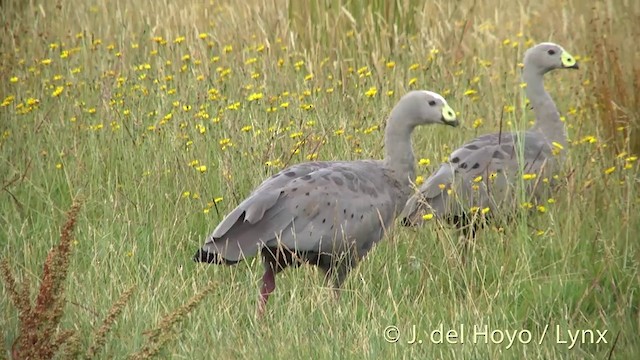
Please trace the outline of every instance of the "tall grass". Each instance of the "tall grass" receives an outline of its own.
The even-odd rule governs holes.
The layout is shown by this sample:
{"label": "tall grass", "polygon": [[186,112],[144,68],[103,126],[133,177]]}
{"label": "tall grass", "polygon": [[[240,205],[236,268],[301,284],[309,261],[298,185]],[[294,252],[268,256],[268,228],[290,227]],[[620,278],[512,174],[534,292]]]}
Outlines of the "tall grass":
{"label": "tall grass", "polygon": [[[83,197],[70,250],[63,311],[56,330],[69,329],[75,334],[68,341],[84,357],[239,358],[383,358],[635,358],[640,352],[638,298],[638,231],[640,227],[638,181],[638,51],[633,42],[640,5],[632,1],[501,1],[344,1],[298,2],[279,0],[188,2],[152,1],[66,2],[4,1],[0,15],[0,248],[17,283],[41,284],[42,265],[59,240],[57,225],[75,198]],[[256,259],[231,268],[192,264],[191,256],[214,226],[265,178],[289,164],[312,160],[380,158],[382,154],[382,131],[388,111],[406,90],[422,88],[442,93],[464,121],[462,129],[421,129],[413,136],[419,175],[426,178],[450,151],[475,136],[499,129],[524,129],[533,118],[522,99],[519,64],[526,48],[540,41],[556,41],[580,59],[581,71],[548,74],[546,82],[565,118],[571,140],[562,189],[543,211],[535,211],[511,225],[483,229],[467,264],[460,264],[455,231],[435,223],[420,229],[394,228],[349,277],[341,300],[335,300],[314,269],[307,267],[281,274],[267,314],[260,322],[254,318],[261,266]],[[5,357],[20,338],[21,312],[10,303],[11,286],[0,286],[0,326]],[[483,329],[531,333],[531,344],[485,341],[487,337],[472,338],[474,326]],[[439,328],[460,330],[461,323],[467,332],[464,344],[432,344],[428,335]],[[606,330],[606,343],[563,343],[572,332]],[[401,339],[389,344],[382,334],[387,326],[398,326]],[[407,344],[414,326],[420,333],[423,344]]]}
{"label": "tall grass", "polygon": [[610,43],[609,39],[620,36],[618,28],[611,24],[615,21],[620,21],[619,16],[634,22],[640,20],[640,14],[636,11],[613,15],[606,12],[611,11],[611,7],[605,8],[606,4],[596,4],[593,10],[593,16],[590,22],[593,42],[592,51],[594,58],[592,93],[594,97],[593,115],[601,121],[607,138],[611,140],[617,152],[630,151],[634,153],[640,153],[640,95],[640,53],[633,45],[631,40],[640,36],[640,30],[636,27],[629,27],[624,35],[627,41]]}

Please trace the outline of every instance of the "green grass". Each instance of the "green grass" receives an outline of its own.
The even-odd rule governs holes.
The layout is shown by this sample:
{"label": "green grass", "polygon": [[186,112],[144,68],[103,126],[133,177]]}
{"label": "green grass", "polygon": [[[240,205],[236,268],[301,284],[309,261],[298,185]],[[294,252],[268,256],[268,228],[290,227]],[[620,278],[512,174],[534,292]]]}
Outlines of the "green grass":
{"label": "green grass", "polygon": [[[135,284],[136,289],[108,335],[101,358],[122,358],[143,348],[148,341],[143,333],[213,281],[214,289],[186,316],[158,355],[163,358],[546,358],[607,359],[632,359],[640,355],[639,268],[640,193],[638,164],[630,156],[638,154],[640,54],[628,41],[638,34],[639,5],[631,1],[601,1],[593,5],[577,1],[437,1],[428,6],[416,1],[398,1],[393,4],[331,1],[307,7],[295,2],[256,0],[232,6],[224,2],[129,2],[125,0],[102,3],[72,1],[39,5],[2,1],[0,72],[0,247],[18,279],[37,285],[48,250],[56,244],[65,213],[77,196],[84,199],[73,242],[62,328],[75,330],[84,349],[90,346],[93,333],[122,293]],[[231,268],[193,264],[190,258],[216,224],[260,182],[284,166],[313,159],[323,160],[381,158],[383,127],[391,107],[408,89],[429,89],[443,94],[464,121],[463,128],[420,128],[413,137],[416,157],[430,159],[430,165],[419,165],[418,174],[427,177],[451,150],[480,134],[498,130],[501,118],[515,128],[526,127],[534,114],[523,105],[518,64],[529,45],[550,39],[580,58],[581,71],[555,71],[545,81],[566,119],[571,140],[563,187],[545,213],[530,212],[502,229],[488,228],[481,233],[469,263],[460,265],[455,231],[434,223],[419,229],[394,228],[349,277],[340,300],[334,300],[315,269],[308,267],[282,273],[264,320],[254,319],[262,266],[256,259]],[[406,344],[409,330],[435,331],[441,323],[445,330],[466,327],[465,344]],[[508,331],[531,331],[531,344],[472,343],[473,325]],[[3,285],[0,289],[0,328],[6,350],[18,336],[18,316]],[[556,325],[562,330],[607,330],[607,344],[557,344]],[[402,339],[396,343],[385,342],[383,330],[398,325]],[[537,345],[546,326],[547,336]]]}

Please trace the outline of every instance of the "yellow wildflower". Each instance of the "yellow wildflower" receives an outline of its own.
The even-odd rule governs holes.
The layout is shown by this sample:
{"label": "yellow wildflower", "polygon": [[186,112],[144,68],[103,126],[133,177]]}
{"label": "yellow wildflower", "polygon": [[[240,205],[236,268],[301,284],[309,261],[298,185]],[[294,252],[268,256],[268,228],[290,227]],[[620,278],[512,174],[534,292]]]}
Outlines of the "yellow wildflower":
{"label": "yellow wildflower", "polygon": [[427,166],[430,165],[430,159],[422,158],[419,161],[419,165]]}
{"label": "yellow wildflower", "polygon": [[233,145],[233,144],[229,138],[224,138],[219,141],[219,145],[221,146],[222,150],[224,150],[228,147],[234,146]]}
{"label": "yellow wildflower", "polygon": [[370,87],[365,93],[366,96],[369,97],[374,97],[377,93],[377,88],[375,87]]}
{"label": "yellow wildflower", "polygon": [[55,90],[53,91],[51,95],[52,97],[56,97],[60,95],[63,92],[64,88],[63,86],[57,86]]}

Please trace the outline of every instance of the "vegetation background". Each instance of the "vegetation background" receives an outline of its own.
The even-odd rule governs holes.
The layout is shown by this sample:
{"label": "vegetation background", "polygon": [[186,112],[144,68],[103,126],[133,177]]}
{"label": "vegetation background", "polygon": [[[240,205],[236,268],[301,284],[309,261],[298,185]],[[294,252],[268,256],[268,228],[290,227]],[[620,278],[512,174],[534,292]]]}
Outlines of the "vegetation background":
{"label": "vegetation background", "polygon": [[[639,244],[640,216],[638,154],[640,150],[640,2],[632,0],[397,1],[327,0],[312,2],[276,0],[218,1],[34,1],[0,0],[0,238],[3,284],[0,288],[1,357],[28,358],[212,358],[526,358],[633,359],[640,354]],[[454,230],[434,223],[421,229],[396,228],[350,276],[337,302],[311,266],[283,273],[264,320],[254,319],[261,265],[256,259],[231,268],[191,263],[191,256],[224,215],[265,178],[286,166],[311,159],[322,160],[380,158],[386,114],[402,94],[411,89],[430,89],[443,94],[465,123],[461,129],[422,128],[413,136],[419,176],[427,177],[453,148],[474,137],[503,127],[525,129],[534,116],[525,104],[519,78],[521,57],[528,47],[542,41],[558,42],[579,59],[581,70],[549,73],[546,83],[566,121],[571,141],[562,189],[552,201],[521,215],[515,224],[483,230],[466,265],[460,263]],[[407,344],[414,325],[418,331],[458,329],[461,324],[511,332],[530,331],[531,344],[466,340],[464,344],[432,344],[421,333],[422,344]],[[572,331],[607,329],[606,343],[561,344]],[[389,344],[382,335],[386,326],[398,326],[400,341]]]}

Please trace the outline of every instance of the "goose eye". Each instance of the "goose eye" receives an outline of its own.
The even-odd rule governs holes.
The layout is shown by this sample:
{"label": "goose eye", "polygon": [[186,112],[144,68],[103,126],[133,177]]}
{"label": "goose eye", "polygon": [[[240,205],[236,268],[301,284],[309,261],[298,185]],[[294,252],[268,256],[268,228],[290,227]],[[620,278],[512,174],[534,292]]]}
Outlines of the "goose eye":
{"label": "goose eye", "polygon": [[546,52],[550,55],[554,55],[556,52],[554,51],[556,50],[550,49]]}
{"label": "goose eye", "polygon": [[431,106],[435,106],[436,105],[436,101],[432,100],[431,100],[427,103]]}

